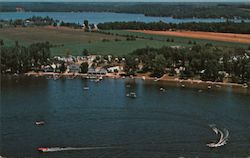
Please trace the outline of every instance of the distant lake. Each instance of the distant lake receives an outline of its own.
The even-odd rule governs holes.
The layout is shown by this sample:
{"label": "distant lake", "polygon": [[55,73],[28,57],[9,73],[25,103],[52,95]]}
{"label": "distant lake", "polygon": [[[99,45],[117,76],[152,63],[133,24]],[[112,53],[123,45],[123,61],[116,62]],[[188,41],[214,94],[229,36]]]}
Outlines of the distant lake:
{"label": "distant lake", "polygon": [[[158,82],[149,82],[141,80],[125,79],[105,79],[97,83],[90,80],[80,79],[64,79],[54,80],[42,78],[25,78],[2,78],[1,83],[1,99],[0,110],[1,126],[0,155],[9,158],[33,158],[37,157],[42,158],[79,158],[83,157],[90,158],[133,158],[188,157],[220,158],[224,157],[228,158],[239,157],[246,158],[250,155],[249,151],[250,147],[250,97],[243,94],[232,93],[230,89],[224,92],[209,90],[204,90],[201,92],[196,89],[177,88],[159,84]],[[211,149],[206,146],[207,143],[218,140],[220,136],[215,134],[209,126],[209,124],[216,124],[219,129],[225,128],[230,132],[228,143],[224,146],[219,148]],[[115,148],[77,151],[70,151],[46,153],[39,153],[36,149],[39,147],[58,147],[92,147],[107,146]],[[37,126],[33,123],[37,120],[43,120],[46,122],[44,126]],[[130,92],[135,92],[138,98],[130,98],[125,95]],[[166,91],[160,91],[160,87],[164,87]],[[88,91],[83,87],[89,87]]]}
{"label": "distant lake", "polygon": [[[106,22],[123,21],[131,21],[150,22],[156,22],[161,21],[169,23],[176,23],[197,22],[205,22],[209,23],[214,22],[224,22],[227,20],[225,19],[204,19],[200,18],[180,19],[176,19],[169,17],[152,17],[146,16],[142,14],[135,14],[119,13],[97,12],[0,12],[0,19],[8,20],[13,19],[24,19],[29,18],[33,16],[41,16],[43,17],[48,16],[53,18],[54,19],[61,20],[66,22],[83,23],[84,20],[89,20],[90,23],[94,23],[94,24]],[[241,20],[232,20],[236,22],[241,22]],[[246,21],[250,21],[250,20],[244,20]]]}

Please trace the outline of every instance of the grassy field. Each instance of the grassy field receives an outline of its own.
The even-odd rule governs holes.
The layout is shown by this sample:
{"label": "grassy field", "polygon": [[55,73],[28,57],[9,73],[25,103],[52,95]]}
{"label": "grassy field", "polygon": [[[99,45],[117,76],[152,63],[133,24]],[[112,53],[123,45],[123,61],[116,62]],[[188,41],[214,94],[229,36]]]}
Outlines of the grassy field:
{"label": "grassy field", "polygon": [[[52,51],[52,55],[64,55],[68,53],[74,55],[80,55],[83,49],[87,49],[90,53],[95,54],[103,54],[124,55],[130,53],[134,50],[139,48],[143,48],[147,46],[154,47],[161,47],[165,45],[171,45],[166,42],[157,41],[153,41],[145,39],[139,39],[135,41],[127,41],[125,37],[120,37],[98,33],[84,32],[80,30],[66,28],[54,29],[56,28],[34,27],[29,28],[10,28],[0,29],[0,39],[4,40],[5,45],[13,45],[17,39],[20,44],[27,45],[37,42],[43,42],[48,41],[52,44],[58,46],[51,49]],[[110,40],[106,42],[103,42],[103,38],[104,39]],[[121,41],[115,41],[115,39],[119,39]]]}
{"label": "grassy field", "polygon": [[[62,28],[56,29],[57,28],[35,27],[28,28],[8,28],[0,29],[0,39],[4,40],[5,45],[13,45],[16,40],[18,40],[20,44],[27,45],[37,42],[43,42],[48,41],[52,44],[57,46],[51,49],[53,55],[64,55],[68,53],[74,55],[81,55],[82,50],[86,49],[92,54],[101,54],[124,55],[130,53],[134,50],[139,48],[143,48],[148,46],[158,48],[164,46],[191,46],[187,43],[191,38],[170,37],[158,35],[152,35],[141,33],[124,31],[118,30],[112,31],[108,31],[114,34],[125,34],[136,35],[144,38],[145,39],[140,38],[135,41],[127,41],[125,37],[117,36],[113,35],[109,35],[98,33],[84,32],[80,30],[66,28]],[[230,46],[240,46],[244,47],[248,45],[233,43],[235,44],[224,42],[217,42],[206,40],[193,40],[191,41],[195,41],[198,43],[212,43],[217,45]],[[174,42],[169,42],[165,41],[169,38],[174,39]],[[107,39],[107,42],[103,42],[103,39]],[[119,39],[121,41],[116,41],[115,39]],[[153,40],[151,38],[152,36]]]}

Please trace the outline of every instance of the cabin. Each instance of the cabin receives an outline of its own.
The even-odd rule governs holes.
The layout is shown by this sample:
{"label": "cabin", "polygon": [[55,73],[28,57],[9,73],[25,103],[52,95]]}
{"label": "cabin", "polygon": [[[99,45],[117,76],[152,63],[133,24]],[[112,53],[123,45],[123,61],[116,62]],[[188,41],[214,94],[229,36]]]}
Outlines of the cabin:
{"label": "cabin", "polygon": [[54,69],[49,65],[45,65],[47,66],[42,67],[42,70],[45,72],[54,72]]}
{"label": "cabin", "polygon": [[107,74],[107,70],[103,68],[99,69],[89,68],[87,73],[90,75],[106,75]]}
{"label": "cabin", "polygon": [[106,75],[107,74],[107,70],[105,69],[101,69],[97,72],[101,75]]}
{"label": "cabin", "polygon": [[89,68],[87,73],[90,75],[95,75],[96,73],[95,69],[93,68]]}
{"label": "cabin", "polygon": [[113,66],[115,67],[111,67],[107,68],[108,72],[111,72],[112,73],[116,71],[123,71],[123,67],[121,66]]}
{"label": "cabin", "polygon": [[72,64],[68,66],[69,72],[72,73],[79,73],[80,71],[80,66],[75,64]]}

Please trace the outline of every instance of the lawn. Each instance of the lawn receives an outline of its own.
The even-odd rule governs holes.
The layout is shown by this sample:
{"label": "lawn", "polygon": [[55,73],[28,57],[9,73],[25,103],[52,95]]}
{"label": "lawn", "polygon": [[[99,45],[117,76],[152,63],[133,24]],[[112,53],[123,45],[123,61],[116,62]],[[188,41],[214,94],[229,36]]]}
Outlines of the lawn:
{"label": "lawn", "polygon": [[[170,37],[158,35],[152,35],[118,30],[112,31],[108,31],[114,33],[114,35],[109,35],[100,33],[86,32],[79,30],[66,28],[62,28],[56,29],[57,28],[37,27],[28,27],[24,28],[22,27],[20,28],[8,28],[0,29],[0,39],[4,40],[5,45],[14,45],[15,41],[19,41],[20,44],[24,45],[28,45],[32,43],[39,42],[43,42],[47,41],[56,46],[51,49],[52,55],[64,55],[68,53],[74,55],[80,55],[83,49],[87,49],[91,54],[98,54],[102,55],[106,54],[119,55],[125,55],[139,48],[143,48],[148,46],[158,48],[164,46],[190,46],[187,42],[191,39],[176,37]],[[140,37],[144,37],[145,39],[139,38],[135,41],[127,41],[125,37],[115,36],[115,34],[125,34],[136,35]],[[223,42],[219,42],[209,41],[209,42],[217,45],[234,46],[247,46],[243,44],[234,44]],[[191,40],[200,43],[207,43],[209,40]],[[174,42],[169,42],[165,41],[169,38],[174,40]],[[103,42],[103,39],[106,39],[106,42]],[[119,41],[114,40],[119,38]],[[153,40],[151,38],[152,36]]]}

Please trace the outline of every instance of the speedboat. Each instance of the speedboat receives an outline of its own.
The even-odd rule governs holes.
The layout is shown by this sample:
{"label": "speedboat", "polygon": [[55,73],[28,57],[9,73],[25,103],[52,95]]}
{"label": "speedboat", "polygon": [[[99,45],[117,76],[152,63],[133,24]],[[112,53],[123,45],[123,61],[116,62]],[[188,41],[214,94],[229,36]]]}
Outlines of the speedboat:
{"label": "speedboat", "polygon": [[43,147],[36,149],[41,152],[49,152],[49,148],[41,148]]}
{"label": "speedboat", "polygon": [[60,151],[64,149],[64,148],[57,147],[49,148],[41,147],[37,149],[38,151],[43,152],[51,152]]}

